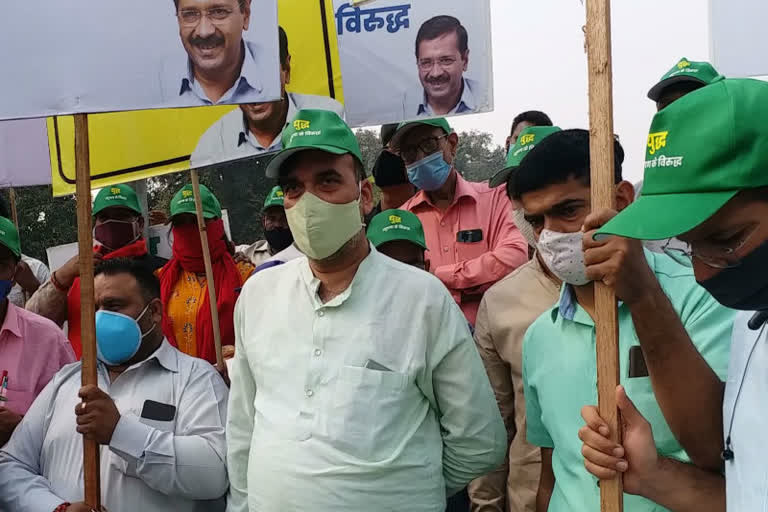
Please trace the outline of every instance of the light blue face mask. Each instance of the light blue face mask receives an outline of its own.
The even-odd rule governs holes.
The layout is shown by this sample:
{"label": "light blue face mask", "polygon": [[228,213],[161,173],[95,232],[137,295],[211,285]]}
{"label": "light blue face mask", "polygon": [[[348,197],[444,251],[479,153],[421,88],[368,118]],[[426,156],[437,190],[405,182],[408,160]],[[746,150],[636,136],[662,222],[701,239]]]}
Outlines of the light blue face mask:
{"label": "light blue face mask", "polygon": [[155,329],[156,324],[146,332],[142,334],[138,321],[148,309],[149,303],[141,313],[137,319],[120,313],[102,310],[97,311],[95,317],[95,327],[97,343],[97,358],[108,366],[118,366],[133,358],[139,350],[142,340]]}
{"label": "light blue face mask", "polygon": [[453,167],[444,160],[442,151],[438,151],[418,161],[407,167],[409,181],[419,189],[427,191],[432,191],[440,189],[446,182]]}

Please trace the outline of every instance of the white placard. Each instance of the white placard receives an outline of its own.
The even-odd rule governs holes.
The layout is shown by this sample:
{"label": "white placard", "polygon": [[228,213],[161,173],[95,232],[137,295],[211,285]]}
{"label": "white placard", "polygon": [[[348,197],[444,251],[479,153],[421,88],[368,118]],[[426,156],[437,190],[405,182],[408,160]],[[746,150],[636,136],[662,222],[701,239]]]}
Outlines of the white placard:
{"label": "white placard", "polygon": [[768,2],[764,0],[710,0],[710,21],[711,57],[714,65],[718,71],[728,77],[755,77],[768,75],[768,32],[765,25],[768,20]]}
{"label": "white placard", "polygon": [[277,3],[273,0],[105,0],[25,0],[4,2],[0,25],[0,67],[3,71],[2,92],[0,96],[0,119],[43,117],[48,115],[195,106],[273,101],[280,98],[277,20]]}
{"label": "white placard", "polygon": [[[350,0],[334,0],[336,28],[339,42],[347,121],[352,126],[364,126],[426,117],[487,112],[493,109],[490,12],[489,0],[376,0],[354,6]],[[462,50],[465,39],[467,50]]]}

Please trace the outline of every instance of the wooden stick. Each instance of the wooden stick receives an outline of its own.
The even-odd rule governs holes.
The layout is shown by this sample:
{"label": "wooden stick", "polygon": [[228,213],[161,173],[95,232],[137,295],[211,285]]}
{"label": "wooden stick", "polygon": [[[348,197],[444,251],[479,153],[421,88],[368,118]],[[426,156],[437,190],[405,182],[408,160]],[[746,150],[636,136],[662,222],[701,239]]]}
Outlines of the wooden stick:
{"label": "wooden stick", "polygon": [[196,209],[197,220],[201,239],[206,279],[209,296],[215,347],[216,353],[217,366],[220,371],[225,370],[225,365],[222,355],[222,347],[214,277],[213,272],[207,233],[203,212],[200,191],[199,176],[197,170],[193,169],[191,172],[191,179]]}
{"label": "wooden stick", "polygon": [[[587,46],[589,73],[590,147],[591,173],[591,200],[593,209],[606,208],[615,208],[613,107],[612,85],[610,0],[587,0]],[[622,438],[620,417],[615,398],[615,390],[619,382],[618,316],[616,299],[613,290],[600,282],[595,282],[596,336],[596,350],[599,412],[610,428],[612,441],[620,443]],[[620,473],[615,479],[600,481],[601,508],[602,512],[621,512],[623,508],[623,486]]]}
{"label": "wooden stick", "polygon": [[18,232],[19,228],[18,215],[16,201],[16,195],[14,187],[9,187],[9,201],[10,203],[12,220]]}
{"label": "wooden stick", "polygon": [[[90,162],[88,124],[87,114],[76,114],[75,119],[75,153],[77,214],[79,253],[79,271],[81,294],[80,300],[81,320],[82,365],[81,369],[82,385],[98,385],[96,360],[97,356],[95,330],[94,279],[93,252]],[[84,447],[83,458],[85,502],[97,511],[101,507],[100,479],[100,447],[96,441],[83,439]]]}

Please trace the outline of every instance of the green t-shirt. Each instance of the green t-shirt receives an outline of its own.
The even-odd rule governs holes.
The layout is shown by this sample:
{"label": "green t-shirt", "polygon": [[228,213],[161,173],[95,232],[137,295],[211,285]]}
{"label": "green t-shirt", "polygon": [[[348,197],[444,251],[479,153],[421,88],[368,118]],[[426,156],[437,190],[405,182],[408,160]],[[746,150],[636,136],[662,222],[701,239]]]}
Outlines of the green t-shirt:
{"label": "green t-shirt", "polygon": [[[552,461],[556,482],[549,508],[549,512],[592,512],[600,509],[599,488],[594,477],[585,470],[578,432],[584,423],[580,413],[582,406],[597,404],[597,384],[594,320],[577,304],[571,286],[563,286],[559,303],[536,320],[527,331],[523,347],[523,372],[527,417],[527,440],[534,445],[554,449]],[[726,380],[732,326],[735,312],[720,305],[695,281],[692,269],[679,264],[667,256],[646,251],[648,262],[698,350],[721,379]],[[651,424],[659,453],[664,456],[688,462],[688,456],[672,434],[655,399],[649,377],[628,378],[630,348],[639,344],[629,307],[620,303],[618,311],[619,329],[620,381],[639,410]],[[642,497],[626,494],[623,508],[628,512],[654,512],[666,509]]]}

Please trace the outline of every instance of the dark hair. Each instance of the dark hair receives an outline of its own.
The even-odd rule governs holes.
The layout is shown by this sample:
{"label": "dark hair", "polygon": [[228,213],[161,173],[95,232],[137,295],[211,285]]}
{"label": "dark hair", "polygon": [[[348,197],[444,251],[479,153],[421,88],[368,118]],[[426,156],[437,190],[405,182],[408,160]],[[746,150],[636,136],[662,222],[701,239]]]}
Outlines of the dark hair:
{"label": "dark hair", "polygon": [[9,219],[12,217],[11,216],[8,204],[4,197],[0,194],[0,217],[4,217]]}
{"label": "dark hair", "polygon": [[548,115],[543,112],[533,110],[520,113],[513,120],[510,131],[510,135],[514,133],[516,126],[523,122],[527,122],[534,126],[553,126],[553,123]]}
{"label": "dark hair", "polygon": [[117,258],[104,261],[95,267],[94,276],[102,275],[113,276],[123,274],[129,274],[137,281],[143,297],[147,303],[160,297],[160,282],[151,269],[137,260],[125,258]]}
{"label": "dark hair", "polygon": [[[239,5],[242,12],[244,10],[246,5],[251,1],[249,0],[238,0]],[[177,10],[178,8],[179,0],[173,0],[175,6]]]}
{"label": "dark hair", "polygon": [[461,54],[467,53],[468,47],[468,34],[466,29],[456,17],[445,15],[441,15],[431,18],[422,24],[417,34],[415,45],[415,52],[417,59],[419,55],[419,47],[421,42],[425,40],[433,40],[441,36],[452,32],[456,33],[458,41],[458,48]]}
{"label": "dark hair", "polygon": [[674,82],[662,89],[658,96],[657,104],[664,103],[666,107],[677,99],[670,101],[663,101],[670,96],[677,95],[684,96],[705,86],[707,84],[693,81],[684,81],[680,82]]}
{"label": "dark hair", "polygon": [[[507,194],[514,199],[519,200],[523,194],[544,188],[549,185],[563,183],[573,178],[582,182],[585,186],[589,186],[591,182],[590,173],[590,160],[589,131],[581,129],[570,129],[552,134],[544,139],[526,155],[518,168],[510,177],[507,183]],[[616,137],[614,143],[614,182],[619,184],[622,180],[622,164],[624,160],[624,150]]]}
{"label": "dark hair", "polygon": [[279,37],[279,54],[281,66],[285,69],[288,64],[289,52],[287,35],[284,29],[280,26],[278,27]]}

